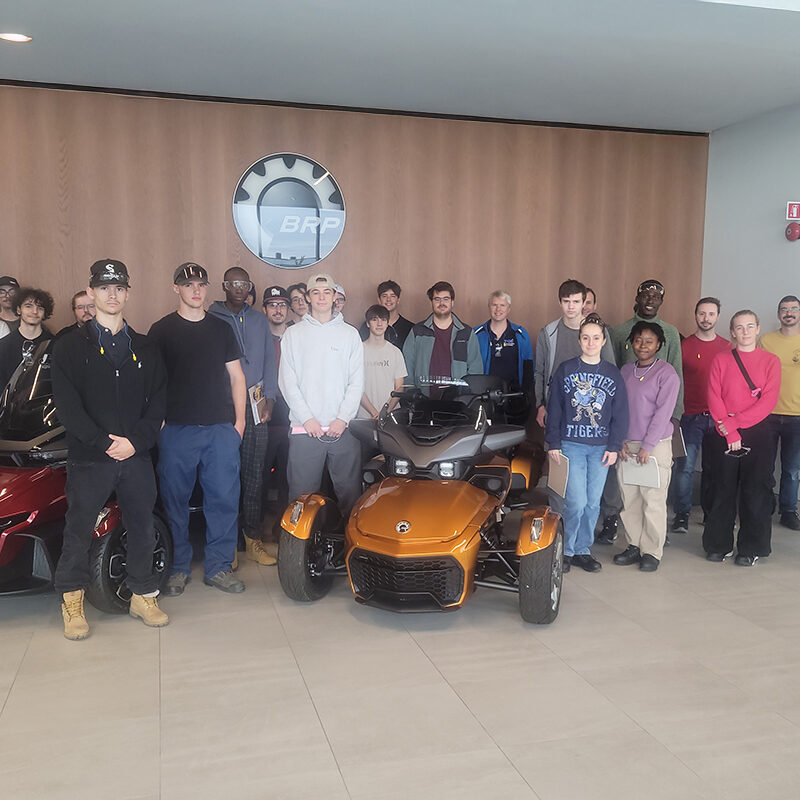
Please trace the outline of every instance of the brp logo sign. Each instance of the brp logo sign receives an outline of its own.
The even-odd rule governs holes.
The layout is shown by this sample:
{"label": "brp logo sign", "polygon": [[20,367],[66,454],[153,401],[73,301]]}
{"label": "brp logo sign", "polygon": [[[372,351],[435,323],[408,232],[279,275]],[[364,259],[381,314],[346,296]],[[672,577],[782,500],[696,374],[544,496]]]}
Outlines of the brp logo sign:
{"label": "brp logo sign", "polygon": [[309,267],[327,256],[337,245],[345,228],[345,207],[340,189],[329,172],[310,158],[301,155],[281,153],[268,156],[254,163],[244,174],[238,183],[233,202],[233,218],[239,236],[253,254],[273,266],[288,268]]}

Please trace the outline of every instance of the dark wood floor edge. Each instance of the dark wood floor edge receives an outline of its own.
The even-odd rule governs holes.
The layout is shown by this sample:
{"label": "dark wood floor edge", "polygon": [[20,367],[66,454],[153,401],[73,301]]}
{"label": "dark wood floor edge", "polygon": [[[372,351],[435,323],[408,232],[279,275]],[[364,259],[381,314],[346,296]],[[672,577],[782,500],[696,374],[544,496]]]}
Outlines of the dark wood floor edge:
{"label": "dark wood floor edge", "polygon": [[614,126],[490,117],[346,106],[316,104],[258,99],[237,98],[115,88],[39,82],[5,79],[0,79],[0,86],[6,86],[101,93],[137,97],[147,97],[195,101],[317,110],[425,118],[544,127],[605,131],[626,132],[657,135],[668,135],[709,138],[709,132],[705,132]]}

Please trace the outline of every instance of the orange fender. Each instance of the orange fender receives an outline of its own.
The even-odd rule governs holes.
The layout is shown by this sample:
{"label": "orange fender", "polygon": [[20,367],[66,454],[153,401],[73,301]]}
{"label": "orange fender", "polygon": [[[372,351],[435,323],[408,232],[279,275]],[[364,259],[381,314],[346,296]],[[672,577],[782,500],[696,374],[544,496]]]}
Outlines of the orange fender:
{"label": "orange fender", "polygon": [[511,462],[511,469],[512,473],[521,474],[525,480],[525,489],[531,489],[532,469],[532,460],[528,454],[519,454],[519,453],[514,456]]}
{"label": "orange fender", "polygon": [[553,543],[557,534],[561,516],[546,506],[542,506],[524,511],[520,525],[516,551],[517,555],[522,556],[547,548]]}
{"label": "orange fender", "polygon": [[331,499],[316,493],[306,493],[301,495],[287,507],[281,519],[281,526],[287,533],[301,540],[306,540],[310,538],[313,524],[318,514],[328,508],[335,508],[335,504]]}

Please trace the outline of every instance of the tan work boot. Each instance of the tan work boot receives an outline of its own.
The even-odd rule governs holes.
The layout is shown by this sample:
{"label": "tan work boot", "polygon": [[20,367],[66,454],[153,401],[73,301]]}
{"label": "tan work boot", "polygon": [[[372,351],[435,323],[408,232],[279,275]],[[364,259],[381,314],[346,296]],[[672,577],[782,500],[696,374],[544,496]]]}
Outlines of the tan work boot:
{"label": "tan work boot", "polygon": [[268,554],[260,540],[245,536],[246,548],[246,553],[249,559],[261,565],[268,566],[275,565],[277,562],[276,558]]}
{"label": "tan work boot", "polygon": [[238,548],[234,553],[234,558],[231,565],[231,571],[236,571],[238,568],[239,564],[238,553]]}
{"label": "tan work boot", "polygon": [[84,590],[78,590],[71,592],[63,593],[62,614],[64,622],[64,636],[70,640],[79,640],[87,638],[89,634],[89,627],[83,610]]}
{"label": "tan work boot", "polygon": [[145,597],[141,595],[132,594],[129,612],[132,617],[141,619],[145,625],[152,627],[161,627],[166,626],[169,622],[168,615],[158,607],[157,597]]}

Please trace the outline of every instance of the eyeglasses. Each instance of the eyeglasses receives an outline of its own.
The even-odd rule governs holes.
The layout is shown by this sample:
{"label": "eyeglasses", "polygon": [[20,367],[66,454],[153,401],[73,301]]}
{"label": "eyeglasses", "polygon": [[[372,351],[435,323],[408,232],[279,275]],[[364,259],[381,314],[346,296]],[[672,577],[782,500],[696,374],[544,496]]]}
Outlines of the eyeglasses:
{"label": "eyeglasses", "polygon": [[791,312],[792,313],[796,313],[800,312],[800,306],[795,306],[789,307],[781,306],[778,312],[782,314]]}
{"label": "eyeglasses", "polygon": [[253,287],[253,283],[249,281],[235,280],[233,281],[223,281],[223,287],[226,289],[238,289],[251,290]]}
{"label": "eyeglasses", "polygon": [[284,301],[270,301],[265,304],[269,308],[287,308],[288,304]]}
{"label": "eyeglasses", "polygon": [[663,286],[660,283],[650,282],[645,284],[640,285],[638,291],[639,294],[649,291],[654,291],[661,295],[663,295],[665,291]]}
{"label": "eyeglasses", "polygon": [[95,311],[95,305],[92,303],[88,304],[78,304],[73,307],[73,311]]}
{"label": "eyeglasses", "polygon": [[10,296],[14,294],[17,290],[14,288],[10,288],[2,287],[4,288],[0,288],[0,295]]}

